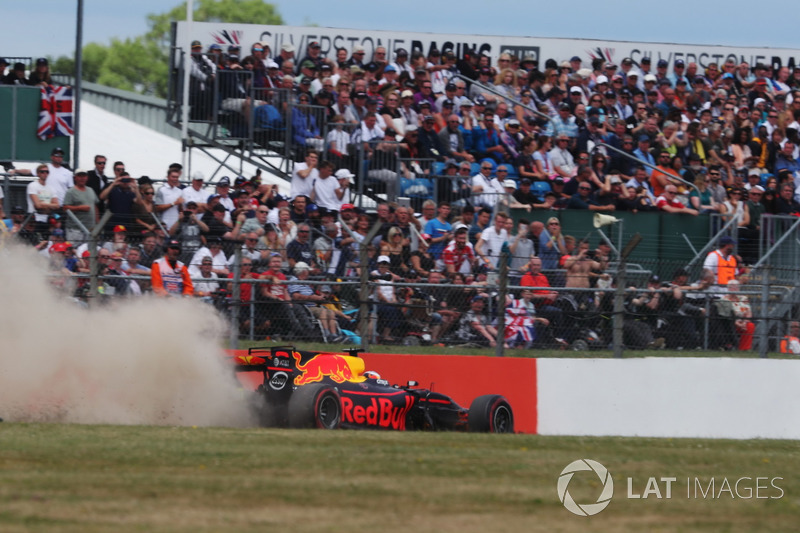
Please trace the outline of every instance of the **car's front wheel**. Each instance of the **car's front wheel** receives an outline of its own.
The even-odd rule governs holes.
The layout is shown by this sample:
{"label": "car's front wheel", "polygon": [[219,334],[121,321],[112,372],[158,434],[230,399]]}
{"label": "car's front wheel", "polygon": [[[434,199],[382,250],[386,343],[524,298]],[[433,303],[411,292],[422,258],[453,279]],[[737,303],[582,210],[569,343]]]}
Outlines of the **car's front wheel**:
{"label": "car's front wheel", "polygon": [[470,406],[468,414],[468,424],[470,432],[514,433],[514,427],[513,412],[509,403],[502,395],[483,395],[475,399]]}

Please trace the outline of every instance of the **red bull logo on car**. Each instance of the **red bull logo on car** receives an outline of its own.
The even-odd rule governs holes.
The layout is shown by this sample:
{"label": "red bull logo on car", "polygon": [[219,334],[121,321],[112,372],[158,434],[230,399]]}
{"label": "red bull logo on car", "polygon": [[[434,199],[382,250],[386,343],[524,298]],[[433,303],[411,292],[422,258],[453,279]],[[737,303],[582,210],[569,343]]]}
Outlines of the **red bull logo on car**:
{"label": "red bull logo on car", "polygon": [[357,383],[363,382],[367,379],[362,375],[364,371],[364,362],[361,358],[327,353],[323,353],[315,356],[303,364],[300,353],[294,352],[293,356],[297,363],[297,369],[301,374],[294,379],[294,384],[298,386],[321,381],[326,376],[338,384],[347,381]]}
{"label": "red bull logo on car", "polygon": [[366,397],[342,390],[341,402],[342,406],[342,423],[371,426],[377,429],[384,429],[405,430],[407,414],[414,404],[413,396],[400,392],[393,394],[389,397],[384,396],[374,397],[369,397],[369,401],[364,405]]}

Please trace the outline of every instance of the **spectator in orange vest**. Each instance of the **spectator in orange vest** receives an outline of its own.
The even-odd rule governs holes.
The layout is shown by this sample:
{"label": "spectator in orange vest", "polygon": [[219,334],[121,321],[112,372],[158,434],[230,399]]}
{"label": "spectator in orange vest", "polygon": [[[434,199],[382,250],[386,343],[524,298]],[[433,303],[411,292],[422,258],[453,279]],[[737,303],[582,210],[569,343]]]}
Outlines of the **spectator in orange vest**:
{"label": "spectator in orange vest", "polygon": [[711,270],[715,275],[717,284],[722,286],[727,285],[729,281],[735,278],[736,274],[739,257],[733,254],[736,242],[731,236],[723,236],[719,242],[720,248],[709,253],[704,262],[703,268]]}
{"label": "spectator in orange vest", "polygon": [[781,353],[789,353],[797,355],[800,355],[800,322],[796,321],[791,321],[789,325],[789,333],[781,339],[779,348]]}

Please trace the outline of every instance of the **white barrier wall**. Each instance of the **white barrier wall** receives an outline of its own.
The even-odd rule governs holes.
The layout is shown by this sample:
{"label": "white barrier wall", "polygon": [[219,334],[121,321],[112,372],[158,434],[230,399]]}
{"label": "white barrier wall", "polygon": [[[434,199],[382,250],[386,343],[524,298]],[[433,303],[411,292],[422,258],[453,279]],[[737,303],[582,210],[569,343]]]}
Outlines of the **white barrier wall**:
{"label": "white barrier wall", "polygon": [[800,439],[800,361],[716,358],[651,358],[618,360],[600,359],[537,359],[538,405],[538,433],[545,435],[637,436],[660,437],[753,438]]}

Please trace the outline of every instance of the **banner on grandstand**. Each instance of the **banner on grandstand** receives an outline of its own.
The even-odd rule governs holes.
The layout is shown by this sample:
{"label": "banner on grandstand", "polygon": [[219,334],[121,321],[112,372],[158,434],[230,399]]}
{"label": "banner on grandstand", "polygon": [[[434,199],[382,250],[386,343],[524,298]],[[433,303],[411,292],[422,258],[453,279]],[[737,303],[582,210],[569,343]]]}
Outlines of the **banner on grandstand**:
{"label": "banner on grandstand", "polygon": [[[672,65],[676,59],[697,63],[703,69],[711,62],[721,63],[730,58],[737,62],[764,63],[776,68],[783,66],[793,67],[800,63],[800,49],[739,47],[669,43],[654,43],[579,39],[445,34],[311,27],[258,25],[194,22],[190,40],[200,40],[205,47],[214,43],[222,45],[240,44],[245,54],[252,43],[262,41],[269,43],[272,55],[277,55],[283,43],[291,43],[296,49],[295,58],[302,58],[309,43],[315,41],[320,43],[322,54],[333,58],[337,48],[344,48],[350,53],[355,45],[365,47],[366,58],[371,58],[374,50],[379,46],[386,47],[391,59],[395,50],[402,47],[410,52],[418,50],[426,53],[434,47],[442,51],[450,50],[460,57],[467,50],[485,53],[494,59],[504,52],[510,52],[520,56],[533,55],[543,64],[546,59],[552,58],[559,62],[577,56],[581,58],[585,66],[589,66],[592,59],[598,57],[619,63],[623,58],[629,57],[637,64],[644,57],[650,57],[654,64],[662,58]],[[179,22],[176,34],[178,47],[186,42],[186,22]]]}
{"label": "banner on grandstand", "polygon": [[41,106],[37,131],[37,135],[42,141],[57,136],[71,136],[74,132],[72,124],[73,118],[73,98],[72,87],[66,86],[46,86],[41,88]]}

